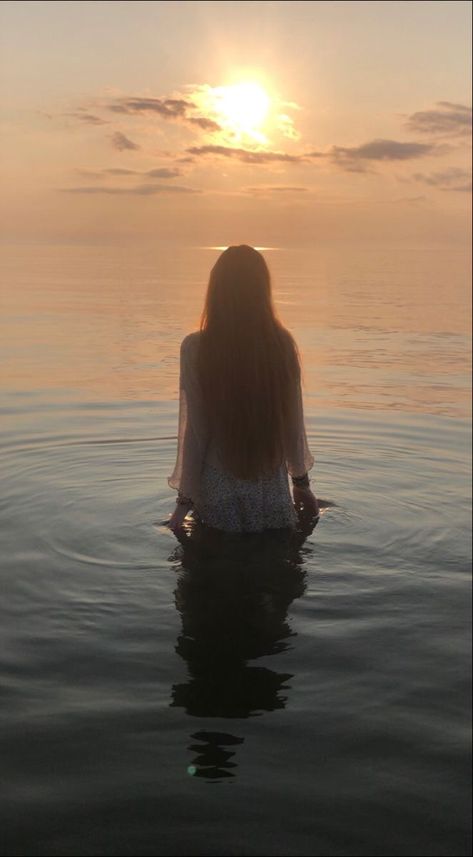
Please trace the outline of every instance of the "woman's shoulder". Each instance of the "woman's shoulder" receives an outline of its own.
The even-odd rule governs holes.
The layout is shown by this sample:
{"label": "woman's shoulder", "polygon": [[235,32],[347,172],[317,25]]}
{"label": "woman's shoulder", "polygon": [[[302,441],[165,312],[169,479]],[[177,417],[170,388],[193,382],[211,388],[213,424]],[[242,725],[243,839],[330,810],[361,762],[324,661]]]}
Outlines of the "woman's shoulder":
{"label": "woman's shoulder", "polygon": [[284,347],[290,352],[298,352],[298,348],[297,343],[294,336],[285,326],[280,323],[278,326],[278,330],[280,341]]}
{"label": "woman's shoulder", "polygon": [[201,335],[200,331],[193,331],[185,336],[181,343],[180,349],[181,357],[190,355],[195,354]]}
{"label": "woman's shoulder", "polygon": [[184,337],[181,343],[181,348],[188,348],[193,346],[197,344],[200,338],[201,334],[200,330],[196,330],[198,331],[193,331]]}
{"label": "woman's shoulder", "polygon": [[277,329],[283,341],[288,342],[286,343],[291,343],[295,342],[294,336],[290,330],[279,320],[277,322]]}
{"label": "woman's shoulder", "polygon": [[287,365],[290,366],[295,377],[300,378],[301,370],[301,365],[300,354],[297,342],[292,333],[286,328],[281,323],[278,327],[280,340],[281,345],[287,361]]}

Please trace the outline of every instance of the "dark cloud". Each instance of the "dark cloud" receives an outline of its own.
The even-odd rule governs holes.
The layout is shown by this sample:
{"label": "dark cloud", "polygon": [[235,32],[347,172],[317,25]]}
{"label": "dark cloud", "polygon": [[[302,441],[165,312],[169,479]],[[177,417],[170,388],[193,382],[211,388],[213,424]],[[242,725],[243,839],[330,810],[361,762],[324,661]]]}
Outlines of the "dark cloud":
{"label": "dark cloud", "polygon": [[157,168],[146,172],[145,175],[151,178],[173,178],[182,175],[182,171],[178,168]]}
{"label": "dark cloud", "polygon": [[245,163],[260,164],[275,162],[285,162],[298,163],[308,160],[304,155],[291,155],[279,152],[259,151],[253,151],[240,148],[217,145],[206,145],[198,147],[191,147],[186,150],[190,155],[197,156],[214,155],[237,159]]}
{"label": "dark cloud", "polygon": [[59,190],[64,193],[91,195],[97,194],[116,195],[133,195],[144,196],[169,193],[174,194],[189,194],[202,193],[197,189],[183,186],[150,184],[128,188],[122,187],[90,186],[65,188]]}
{"label": "dark cloud", "polygon": [[329,159],[332,163],[345,171],[363,173],[374,172],[372,165],[387,162],[404,161],[423,157],[433,154],[440,154],[450,149],[446,145],[438,146],[430,143],[406,142],[387,139],[374,139],[358,146],[351,147],[333,146],[326,152],[310,152],[307,157],[312,158],[324,157]]}
{"label": "dark cloud", "polygon": [[138,150],[140,147],[121,132],[116,132],[112,135],[111,139],[113,147],[121,151],[128,150]]}
{"label": "dark cloud", "polygon": [[182,171],[177,168],[170,168],[165,167],[161,168],[157,168],[147,171],[142,171],[124,168],[107,168],[103,169],[99,172],[78,169],[75,172],[85,178],[94,178],[101,179],[104,175],[121,176],[141,176],[156,179],[170,179],[182,175]]}
{"label": "dark cloud", "polygon": [[153,113],[164,119],[182,121],[208,131],[217,131],[221,128],[216,122],[206,117],[194,116],[193,112],[198,108],[191,100],[176,98],[149,98],[133,97],[131,98],[123,98],[110,105],[109,109],[115,113],[126,114]]}
{"label": "dark cloud", "polygon": [[210,131],[216,131],[220,130],[220,126],[214,121],[205,117],[194,117],[186,117],[186,121],[191,124],[199,127],[203,130]]}
{"label": "dark cloud", "polygon": [[332,163],[343,169],[344,171],[356,173],[375,173],[375,171],[370,167],[367,159],[358,159],[355,157],[342,156],[332,151],[329,156]]}
{"label": "dark cloud", "polygon": [[370,163],[376,162],[408,160],[440,152],[442,148],[429,143],[405,142],[382,139],[375,139],[359,146],[353,147],[334,146],[328,151],[313,151],[298,155],[292,155],[281,152],[253,151],[240,148],[217,145],[209,145],[189,147],[186,151],[193,156],[198,157],[213,155],[236,159],[245,163],[256,164],[264,164],[276,162],[297,163],[306,163],[317,160],[326,159],[346,170],[356,172],[367,172]]}
{"label": "dark cloud", "polygon": [[175,99],[171,98],[164,99],[164,103],[169,110],[173,110],[180,115],[184,115],[187,109],[190,108],[195,107],[194,103],[191,101],[179,98]]}
{"label": "dark cloud", "polygon": [[402,142],[386,139],[376,139],[356,147],[347,147],[333,146],[330,152],[330,157],[338,163],[364,161],[392,161],[407,160],[420,157],[431,154],[435,148],[433,145],[425,143],[409,142]]}
{"label": "dark cloud", "polygon": [[186,115],[186,111],[194,107],[193,103],[182,99],[150,98],[144,98],[135,97],[131,98],[123,98],[108,107],[114,112],[130,114],[144,112],[154,112],[165,118],[178,118]]}
{"label": "dark cloud", "polygon": [[140,173],[139,171],[130,169],[122,168],[107,168],[102,170],[102,174],[107,174],[116,176],[127,175],[139,175]]}
{"label": "dark cloud", "polygon": [[471,173],[461,168],[452,167],[444,170],[428,174],[418,173],[414,174],[413,178],[418,181],[431,186],[436,187],[442,190],[465,192],[471,191],[472,187],[471,177]]}
{"label": "dark cloud", "polygon": [[94,125],[98,125],[111,124],[106,120],[102,119],[102,118],[92,114],[79,110],[77,111],[63,114],[68,116],[73,117],[88,124]]}
{"label": "dark cloud", "polygon": [[405,125],[408,130],[416,132],[456,137],[470,135],[472,126],[472,111],[471,107],[446,101],[441,101],[436,103],[436,109],[420,111],[411,114],[407,119]]}

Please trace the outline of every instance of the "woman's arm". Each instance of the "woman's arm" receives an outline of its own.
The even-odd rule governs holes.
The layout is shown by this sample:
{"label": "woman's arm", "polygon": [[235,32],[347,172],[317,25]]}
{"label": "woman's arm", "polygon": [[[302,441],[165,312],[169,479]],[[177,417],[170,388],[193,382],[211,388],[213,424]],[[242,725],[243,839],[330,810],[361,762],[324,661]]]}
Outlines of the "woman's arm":
{"label": "woman's arm", "polygon": [[196,352],[199,334],[194,333],[185,337],[181,345],[180,354],[178,440],[176,462],[173,472],[168,479],[168,484],[178,492],[176,509],[169,523],[172,527],[179,526],[188,512],[199,499],[200,478],[206,446],[206,433],[200,385],[197,375]]}
{"label": "woman's arm", "polygon": [[314,458],[308,446],[307,438],[305,426],[301,380],[299,376],[295,385],[289,416],[286,439],[286,461],[288,472],[291,476],[296,478],[305,476],[313,466],[314,462]]}
{"label": "woman's arm", "polygon": [[296,509],[300,516],[307,517],[317,517],[319,513],[318,502],[310,487],[309,471],[313,467],[314,458],[309,449],[305,426],[301,380],[300,375],[297,380],[292,408],[289,422],[286,451],[286,461],[288,472],[291,477],[293,488],[293,498]]}

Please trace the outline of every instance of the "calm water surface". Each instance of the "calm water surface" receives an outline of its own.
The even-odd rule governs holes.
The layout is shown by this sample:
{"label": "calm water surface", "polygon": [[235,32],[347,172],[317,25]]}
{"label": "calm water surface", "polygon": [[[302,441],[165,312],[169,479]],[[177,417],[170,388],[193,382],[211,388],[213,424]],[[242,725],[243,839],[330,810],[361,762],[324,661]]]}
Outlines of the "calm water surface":
{"label": "calm water surface", "polygon": [[469,854],[469,646],[470,568],[468,262],[459,247],[352,247],[267,251],[278,309],[299,343],[304,362],[305,404],[309,442],[317,460],[313,473],[324,514],[308,538],[289,544],[279,537],[231,539],[216,551],[190,529],[180,544],[164,525],[176,496],[166,485],[175,457],[179,342],[197,323],[209,269],[219,251],[197,248],[6,247],[1,252],[3,283],[0,347],[3,371],[0,508],[2,583],[0,739],[4,790],[0,822],[1,852],[10,855],[459,855]]}

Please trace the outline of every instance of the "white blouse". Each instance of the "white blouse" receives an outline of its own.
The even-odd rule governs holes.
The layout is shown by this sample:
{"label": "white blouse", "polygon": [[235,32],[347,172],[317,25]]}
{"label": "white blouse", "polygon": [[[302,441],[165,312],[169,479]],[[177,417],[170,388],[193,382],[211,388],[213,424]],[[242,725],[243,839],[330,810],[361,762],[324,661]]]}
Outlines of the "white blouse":
{"label": "white blouse", "polygon": [[[172,474],[168,479],[168,485],[193,500],[195,505],[199,503],[202,471],[206,462],[217,467],[221,466],[217,450],[213,447],[209,430],[205,420],[200,382],[198,377],[196,356],[200,333],[197,331],[186,336],[180,346],[180,366],[178,436],[176,463]],[[293,476],[301,476],[311,469],[314,463],[314,458],[309,450],[305,428],[301,385],[299,380],[297,387],[293,417],[287,429],[285,454],[287,473]]]}

